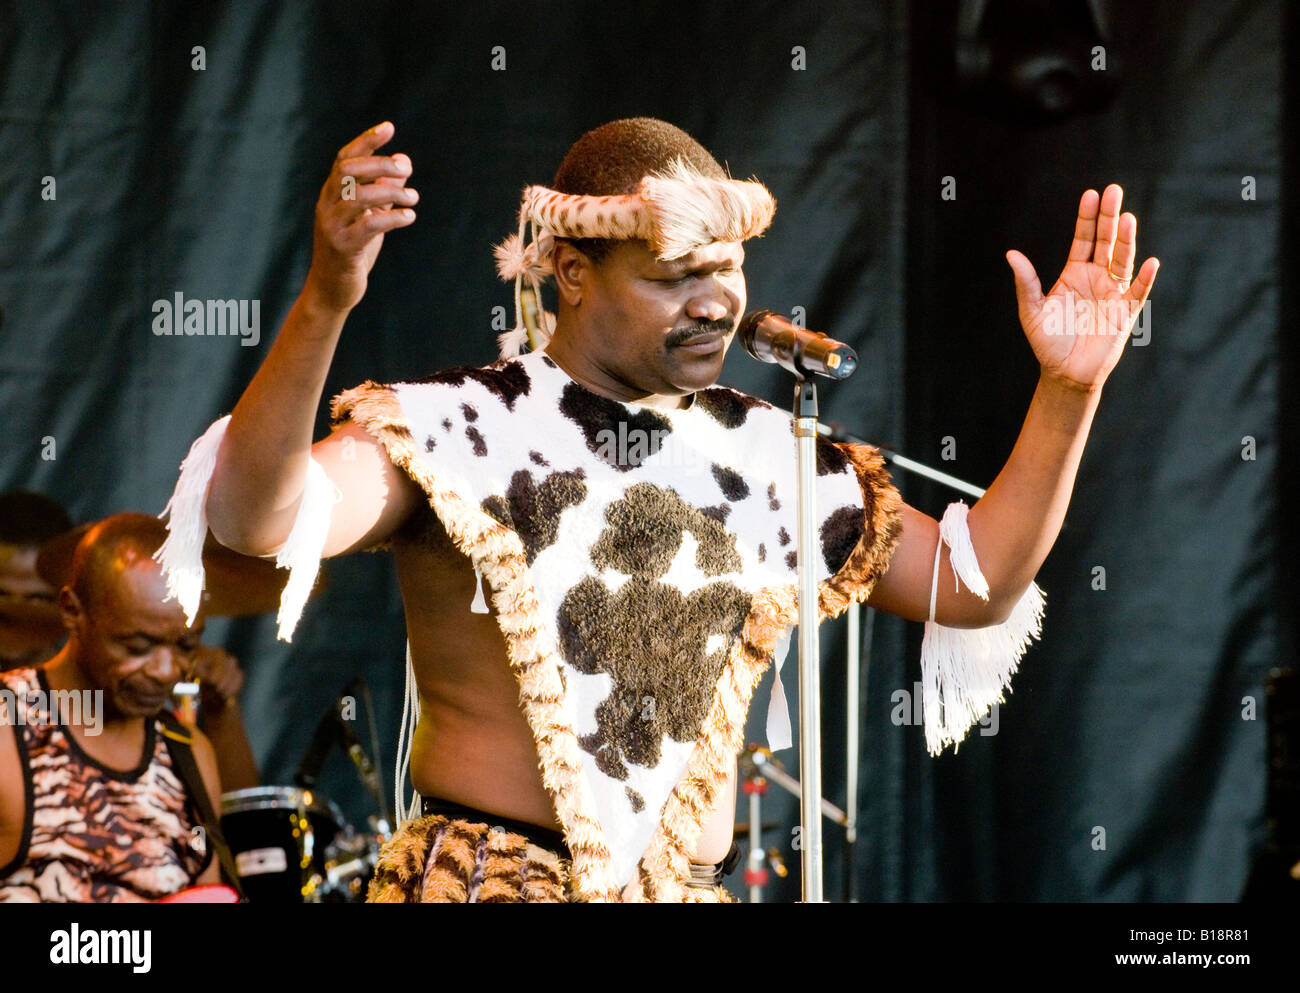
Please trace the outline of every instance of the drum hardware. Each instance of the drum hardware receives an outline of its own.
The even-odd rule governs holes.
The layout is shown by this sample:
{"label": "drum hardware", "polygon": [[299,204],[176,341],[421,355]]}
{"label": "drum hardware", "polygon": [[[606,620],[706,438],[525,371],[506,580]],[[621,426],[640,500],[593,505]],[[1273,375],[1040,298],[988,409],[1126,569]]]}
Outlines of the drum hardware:
{"label": "drum hardware", "polygon": [[[363,676],[351,680],[321,719],[295,774],[295,786],[267,786],[225,794],[222,801],[222,827],[235,858],[239,875],[250,902],[307,903],[362,902],[376,869],[381,845],[391,834],[378,775],[343,711],[343,701],[354,693],[366,701],[373,729],[373,711]],[[368,818],[368,831],[360,834],[345,819],[337,805],[322,796],[315,788],[329,753],[337,745],[345,751],[366,787],[378,800],[381,812]]]}

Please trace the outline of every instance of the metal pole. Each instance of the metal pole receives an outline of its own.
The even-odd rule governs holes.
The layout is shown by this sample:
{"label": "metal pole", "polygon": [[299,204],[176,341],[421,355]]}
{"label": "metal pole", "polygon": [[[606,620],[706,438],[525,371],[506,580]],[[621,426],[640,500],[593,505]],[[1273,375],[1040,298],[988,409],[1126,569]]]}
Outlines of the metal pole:
{"label": "metal pole", "polygon": [[796,383],[794,430],[797,444],[798,494],[798,540],[797,544],[799,637],[801,827],[800,834],[803,902],[823,903],[823,858],[822,845],[820,741],[818,602],[815,563],[819,548],[817,537],[816,495],[817,392],[815,383],[807,378]]}
{"label": "metal pole", "polygon": [[845,902],[853,901],[854,856],[857,837],[858,793],[858,767],[860,751],[859,715],[860,643],[860,626],[861,606],[853,601],[847,609],[846,654],[846,690],[845,695],[846,717],[845,834],[843,889]]}

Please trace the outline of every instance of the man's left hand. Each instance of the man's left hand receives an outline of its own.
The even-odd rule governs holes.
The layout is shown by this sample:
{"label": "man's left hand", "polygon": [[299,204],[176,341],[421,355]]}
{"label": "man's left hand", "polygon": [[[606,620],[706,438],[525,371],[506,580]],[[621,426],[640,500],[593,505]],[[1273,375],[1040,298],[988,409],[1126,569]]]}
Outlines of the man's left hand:
{"label": "man's left hand", "polygon": [[229,704],[235,701],[244,683],[244,675],[235,658],[223,649],[209,645],[199,645],[195,655],[194,674],[200,683],[200,702],[206,715],[215,716],[224,712]]}
{"label": "man's left hand", "polygon": [[1033,266],[1023,254],[1012,249],[1005,256],[1014,273],[1020,321],[1044,375],[1076,390],[1098,391],[1118,361],[1133,326],[1151,290],[1160,263],[1149,257],[1134,277],[1136,253],[1136,217],[1131,213],[1120,213],[1123,190],[1112,183],[1099,198],[1095,190],[1087,190],[1081,198],[1074,236],[1066,265],[1049,293],[1045,297]]}

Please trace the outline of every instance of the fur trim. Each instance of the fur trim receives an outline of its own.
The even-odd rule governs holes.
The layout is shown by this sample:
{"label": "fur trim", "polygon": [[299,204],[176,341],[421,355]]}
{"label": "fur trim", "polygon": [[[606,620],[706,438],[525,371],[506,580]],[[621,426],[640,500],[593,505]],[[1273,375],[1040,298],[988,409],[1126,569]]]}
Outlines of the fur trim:
{"label": "fur trim", "polygon": [[654,227],[640,193],[614,196],[596,196],[561,193],[542,186],[530,186],[525,191],[523,209],[527,218],[554,236],[571,238],[636,239],[650,240]]}
{"label": "fur trim", "polygon": [[609,852],[603,842],[595,807],[583,777],[579,743],[561,704],[564,693],[556,647],[549,638],[543,638],[539,604],[529,574],[523,547],[519,537],[425,474],[395,393],[388,388],[370,382],[338,396],[331,407],[335,423],[349,417],[382,444],[392,462],[420,486],[455,545],[488,580],[512,667],[519,681],[521,706],[535,738],[544,785],[550,795],[572,854],[572,884],[578,900],[595,902],[616,901],[619,893],[612,880]]}
{"label": "fur trim", "polygon": [[678,160],[662,173],[645,177],[637,193],[617,196],[592,196],[560,193],[540,185],[526,188],[521,208],[522,219],[541,228],[535,244],[526,246],[520,233],[508,237],[495,249],[499,274],[506,282],[520,277],[540,280],[550,275],[554,237],[646,240],[665,262],[682,256],[696,248],[719,241],[740,241],[761,235],[771,223],[776,205],[770,193],[760,182],[707,178]]}
{"label": "fur trim", "polygon": [[533,281],[538,281],[552,275],[551,256],[553,249],[553,239],[539,240],[538,244],[525,245],[519,234],[512,234],[493,249],[498,275],[504,281],[511,281],[519,277],[526,278]]}
{"label": "fur trim", "polygon": [[716,242],[742,241],[760,235],[770,225],[775,209],[775,202],[768,190],[756,181],[721,180],[708,178],[690,169],[679,158],[662,174],[645,177],[639,194],[649,207],[654,231],[649,241],[661,260],[667,261],[681,257],[699,246]]}
{"label": "fur trim", "polygon": [[868,598],[878,579],[888,570],[895,550],[902,536],[902,498],[892,482],[883,457],[875,447],[863,445],[839,445],[853,465],[863,491],[865,521],[861,538],[843,567],[819,586],[819,614],[822,620],[837,617],[853,602],[863,602]]}

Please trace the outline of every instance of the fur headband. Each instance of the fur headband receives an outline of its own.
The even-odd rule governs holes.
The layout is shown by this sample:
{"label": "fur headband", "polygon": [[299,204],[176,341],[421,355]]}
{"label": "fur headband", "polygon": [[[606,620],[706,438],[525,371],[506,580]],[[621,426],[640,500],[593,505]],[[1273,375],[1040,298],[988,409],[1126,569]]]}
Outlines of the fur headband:
{"label": "fur headband", "polygon": [[[606,196],[564,194],[540,185],[525,188],[516,232],[495,248],[498,273],[503,280],[515,282],[516,327],[499,336],[502,358],[519,354],[526,340],[533,349],[542,349],[553,331],[553,317],[540,309],[540,284],[551,275],[554,238],[640,239],[647,241],[660,260],[669,261],[684,256],[696,248],[719,241],[742,241],[762,234],[771,223],[776,203],[761,182],[708,178],[678,159],[662,173],[645,176],[635,194]],[[528,282],[538,314],[536,321],[524,321],[523,281]],[[525,241],[530,224],[532,241]]]}

